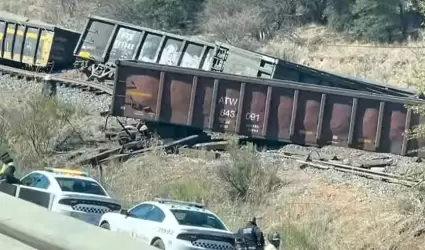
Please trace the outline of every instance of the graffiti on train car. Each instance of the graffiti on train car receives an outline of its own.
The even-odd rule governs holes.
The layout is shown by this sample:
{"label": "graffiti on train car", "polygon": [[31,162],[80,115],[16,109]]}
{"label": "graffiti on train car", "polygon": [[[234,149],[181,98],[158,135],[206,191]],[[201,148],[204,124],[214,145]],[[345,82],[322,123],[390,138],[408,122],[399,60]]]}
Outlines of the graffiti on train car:
{"label": "graffiti on train car", "polygon": [[118,31],[118,33],[112,47],[109,60],[113,61],[121,59],[132,59],[132,57],[135,53],[137,48],[137,44],[139,41],[141,37],[141,33],[134,30],[122,28]]}

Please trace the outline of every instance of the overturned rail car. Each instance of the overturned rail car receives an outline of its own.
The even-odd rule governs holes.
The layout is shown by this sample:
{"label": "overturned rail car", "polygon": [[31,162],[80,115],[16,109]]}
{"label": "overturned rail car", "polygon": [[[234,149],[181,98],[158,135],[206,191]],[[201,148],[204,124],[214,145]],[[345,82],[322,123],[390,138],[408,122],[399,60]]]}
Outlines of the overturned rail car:
{"label": "overturned rail car", "polygon": [[321,146],[330,144],[372,151],[422,157],[417,149],[425,145],[425,140],[409,140],[407,131],[414,126],[424,123],[424,118],[405,108],[405,104],[416,104],[424,102],[413,98],[401,98],[385,95],[378,95],[329,87],[317,86],[296,82],[280,80],[272,80],[239,76],[221,73],[134,61],[118,61],[111,111],[113,116],[134,118],[156,123],[168,124],[170,128],[181,126],[194,130],[239,134],[253,138],[307,145]]}
{"label": "overturned rail car", "polygon": [[221,71],[221,67],[220,62],[224,60],[225,52],[221,53],[215,44],[190,39],[182,36],[133,25],[97,16],[89,16],[86,26],[75,49],[74,54],[78,59],[75,65],[88,75],[90,79],[96,79],[101,80],[114,78],[115,60],[137,60],[156,63],[208,70],[214,70]]}
{"label": "overturned rail car", "polygon": [[147,62],[213,71],[252,77],[288,80],[317,85],[337,87],[367,92],[400,96],[417,96],[415,92],[381,85],[353,79],[318,70],[290,62],[222,43],[210,43],[156,30],[150,29],[97,16],[90,16],[74,52],[79,61],[75,65],[88,75],[90,79],[96,79],[101,80],[114,79],[115,60],[137,60]]}
{"label": "overturned rail car", "polygon": [[22,66],[24,65],[33,67],[62,69],[72,67],[75,60],[73,53],[73,49],[76,45],[80,36],[79,33],[39,21],[30,19],[4,11],[0,11],[0,59],[13,65]]}

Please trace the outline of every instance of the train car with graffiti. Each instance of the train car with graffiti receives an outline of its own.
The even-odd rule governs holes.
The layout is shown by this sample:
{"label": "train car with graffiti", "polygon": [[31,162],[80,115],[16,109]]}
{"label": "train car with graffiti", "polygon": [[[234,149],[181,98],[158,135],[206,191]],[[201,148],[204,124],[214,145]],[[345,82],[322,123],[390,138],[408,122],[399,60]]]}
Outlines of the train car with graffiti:
{"label": "train car with graffiti", "polygon": [[36,20],[31,20],[25,17],[4,11],[0,11],[0,58],[3,63],[20,67],[23,66],[29,66],[30,68],[55,69],[71,69],[75,60],[72,49],[69,49],[75,47],[80,37],[80,33]]}
{"label": "train car with graffiti", "polygon": [[106,79],[113,80],[115,71],[115,60],[137,60],[156,63],[208,70],[220,69],[220,54],[214,43],[207,43],[168,33],[125,23],[97,16],[90,16],[73,54],[78,58],[75,65],[88,75],[89,79],[106,80]]}

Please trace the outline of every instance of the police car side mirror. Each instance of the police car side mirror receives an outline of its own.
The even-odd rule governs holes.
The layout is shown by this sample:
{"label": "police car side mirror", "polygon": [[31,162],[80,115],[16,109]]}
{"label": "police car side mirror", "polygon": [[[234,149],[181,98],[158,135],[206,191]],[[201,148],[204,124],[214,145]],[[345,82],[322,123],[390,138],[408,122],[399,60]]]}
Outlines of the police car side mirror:
{"label": "police car side mirror", "polygon": [[120,212],[120,214],[125,216],[129,216],[128,212],[129,211],[125,209],[121,209]]}

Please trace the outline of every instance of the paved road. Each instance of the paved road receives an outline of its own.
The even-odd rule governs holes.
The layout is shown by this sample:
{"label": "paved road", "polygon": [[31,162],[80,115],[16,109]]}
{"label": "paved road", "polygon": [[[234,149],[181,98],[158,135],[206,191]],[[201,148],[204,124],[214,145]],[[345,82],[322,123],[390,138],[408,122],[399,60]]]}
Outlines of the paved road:
{"label": "paved road", "polygon": [[14,239],[8,237],[2,234],[0,234],[0,249],[15,250],[38,250],[36,249],[31,247],[25,244]]}

